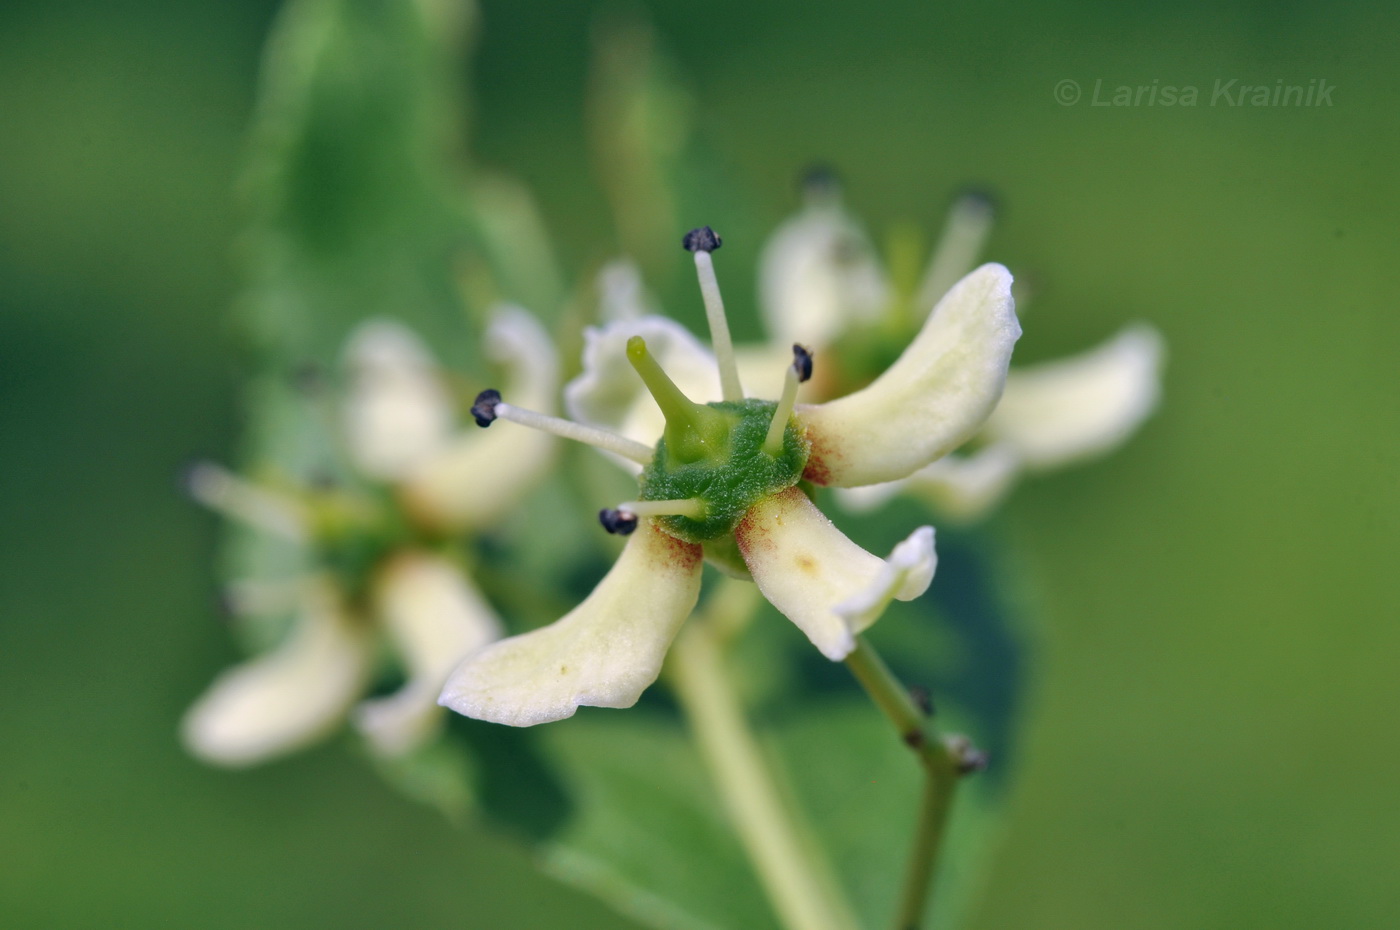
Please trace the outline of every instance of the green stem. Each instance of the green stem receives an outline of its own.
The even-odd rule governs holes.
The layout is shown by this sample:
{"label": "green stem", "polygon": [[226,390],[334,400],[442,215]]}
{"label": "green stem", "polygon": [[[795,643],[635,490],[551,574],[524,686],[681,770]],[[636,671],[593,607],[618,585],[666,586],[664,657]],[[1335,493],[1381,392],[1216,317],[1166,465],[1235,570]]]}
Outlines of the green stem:
{"label": "green stem", "polygon": [[725,671],[722,653],[712,624],[702,617],[692,617],[669,655],[670,682],[689,723],[700,752],[722,796],[744,848],[782,925],[790,930],[855,930],[858,924],[813,844],[805,840],[765,763],[763,752],[745,719],[734,688]]}
{"label": "green stem", "polygon": [[846,659],[847,666],[875,703],[897,729],[901,738],[916,754],[926,774],[914,842],[909,858],[895,926],[900,930],[915,930],[921,925],[930,895],[930,887],[956,784],[962,773],[962,763],[945,741],[932,731],[924,715],[872,646],[863,639],[858,639],[856,648]]}

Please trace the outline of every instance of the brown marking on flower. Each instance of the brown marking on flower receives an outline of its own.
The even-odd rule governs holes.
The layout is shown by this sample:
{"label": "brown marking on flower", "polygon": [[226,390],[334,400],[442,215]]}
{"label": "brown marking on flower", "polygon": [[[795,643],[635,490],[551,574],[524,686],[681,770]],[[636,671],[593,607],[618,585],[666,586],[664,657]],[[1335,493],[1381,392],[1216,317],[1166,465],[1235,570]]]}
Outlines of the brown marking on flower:
{"label": "brown marking on flower", "polygon": [[816,561],[809,554],[803,553],[796,556],[795,561],[798,569],[806,574],[816,576],[819,572],[819,568]]}
{"label": "brown marking on flower", "polygon": [[684,571],[692,569],[703,560],[703,551],[700,545],[684,541],[667,533],[655,523],[648,521],[648,528],[662,544],[655,549],[655,556],[659,568],[668,570],[673,569]]}
{"label": "brown marking on flower", "polygon": [[844,461],[844,456],[831,446],[827,437],[807,427],[805,431],[805,438],[811,448],[804,471],[803,478],[815,484],[825,486],[831,483],[833,475],[833,466],[839,467]]}
{"label": "brown marking on flower", "polygon": [[734,530],[736,542],[742,557],[748,562],[751,554],[755,552],[772,550],[773,546],[770,529],[765,519],[769,515],[766,511],[772,507],[772,497],[758,501],[742,518]]}

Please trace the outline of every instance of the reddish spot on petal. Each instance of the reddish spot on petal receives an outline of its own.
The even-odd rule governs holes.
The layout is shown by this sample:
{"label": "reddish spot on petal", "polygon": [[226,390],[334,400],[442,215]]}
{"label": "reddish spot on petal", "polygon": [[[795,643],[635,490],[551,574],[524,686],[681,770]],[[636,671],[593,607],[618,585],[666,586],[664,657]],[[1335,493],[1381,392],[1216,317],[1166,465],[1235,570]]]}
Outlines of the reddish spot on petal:
{"label": "reddish spot on petal", "polygon": [[693,569],[703,558],[703,551],[700,545],[687,542],[671,535],[652,523],[648,528],[665,544],[658,548],[658,557],[664,567],[685,570]]}
{"label": "reddish spot on petal", "polygon": [[839,465],[844,459],[830,445],[826,438],[809,427],[805,433],[811,449],[803,476],[807,480],[822,486],[829,485],[832,479],[833,464]]}

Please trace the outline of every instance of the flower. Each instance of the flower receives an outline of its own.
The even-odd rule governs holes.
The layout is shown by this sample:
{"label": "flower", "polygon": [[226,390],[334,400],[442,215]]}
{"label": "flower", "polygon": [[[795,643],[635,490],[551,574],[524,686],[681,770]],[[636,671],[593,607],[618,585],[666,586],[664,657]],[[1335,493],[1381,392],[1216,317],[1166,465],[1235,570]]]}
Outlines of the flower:
{"label": "flower", "polygon": [[639,377],[661,412],[648,443],[587,423],[554,418],[508,403],[498,391],[483,391],[472,411],[484,427],[501,418],[586,442],[639,466],[639,498],[601,511],[600,520],[608,531],[631,535],[618,561],[590,595],[564,618],[548,626],[491,644],[463,660],[449,678],[439,701],[461,714],[504,724],[526,726],[570,717],[579,706],[630,707],[658,676],[665,653],[698,598],[703,561],[752,581],[830,660],[842,660],[892,599],[912,599],[928,588],[936,565],[933,528],[920,527],[882,560],[849,541],[819,510],[798,483],[851,487],[903,478],[961,444],[978,430],[1000,397],[1013,345],[1020,334],[1006,269],[993,263],[974,270],[948,292],[897,361],[865,388],[835,401],[797,406],[798,387],[813,374],[812,355],[796,344],[777,401],[746,396],[711,259],[722,240],[707,226],[687,234],[683,244],[693,253],[715,351],[709,376],[721,399],[699,404],[678,387],[663,361],[694,359],[705,351],[678,327],[655,318],[620,321],[588,334],[584,373],[566,392],[571,407],[594,417],[634,415],[630,382]]}
{"label": "flower", "polygon": [[[455,398],[430,353],[414,333],[397,323],[378,319],[362,324],[350,336],[345,353],[348,384],[341,413],[343,453],[354,482],[349,487],[288,489],[255,484],[210,463],[198,464],[187,476],[193,498],[290,546],[292,556],[308,566],[282,581],[238,581],[229,587],[229,604],[238,615],[292,613],[295,619],[277,646],[222,673],[188,711],[181,726],[184,743],[195,756],[214,764],[242,767],[285,754],[330,734],[348,718],[377,753],[391,757],[411,752],[434,737],[443,716],[435,698],[458,660],[501,636],[501,624],[464,569],[448,534],[487,525],[512,505],[548,466],[553,439],[536,433],[457,434]],[[487,333],[487,349],[522,393],[545,405],[554,393],[557,366],[549,339],[529,314],[509,308],[497,312]],[[384,640],[405,677],[403,686],[389,695],[366,698]],[[478,478],[489,463],[502,472],[488,484]]]}
{"label": "flower", "polygon": [[[1071,358],[1010,370],[1000,403],[970,445],[975,451],[941,457],[900,481],[840,491],[837,499],[850,510],[867,510],[884,503],[900,491],[914,494],[934,505],[944,516],[967,521],[983,517],[1004,498],[1020,475],[1051,470],[1107,454],[1125,442],[1154,410],[1159,398],[1165,343],[1153,327],[1139,323],[1130,325],[1100,345]],[[989,197],[972,191],[955,199],[938,243],[907,306],[903,308],[862,227],[843,207],[838,186],[829,175],[819,174],[808,181],[804,206],[774,233],[760,261],[760,296],[768,329],[777,342],[803,341],[824,354],[841,353],[852,336],[895,323],[904,315],[929,307],[974,265],[990,231],[995,210]]]}

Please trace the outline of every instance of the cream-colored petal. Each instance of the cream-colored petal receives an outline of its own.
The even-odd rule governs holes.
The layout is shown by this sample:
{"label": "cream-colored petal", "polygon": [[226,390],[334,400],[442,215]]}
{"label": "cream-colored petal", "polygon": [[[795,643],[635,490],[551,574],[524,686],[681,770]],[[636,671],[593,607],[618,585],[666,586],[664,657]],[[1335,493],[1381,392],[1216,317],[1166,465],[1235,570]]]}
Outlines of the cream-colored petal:
{"label": "cream-colored petal", "polygon": [[799,489],[792,488],[757,503],[735,530],[741,555],[763,595],[800,628],[823,654],[834,661],[843,660],[855,647],[855,635],[872,623],[891,597],[909,600],[926,590],[934,568],[932,528],[924,527],[898,546],[888,562],[860,548],[837,529]]}
{"label": "cream-colored petal", "polygon": [[449,708],[470,717],[515,726],[528,726],[570,717],[582,705],[621,708],[632,706],[658,675],[667,649],[698,598],[702,564],[701,547],[672,538],[649,521],[643,521],[608,574],[577,608],[552,625],[501,641],[468,658],[451,674],[439,700]]}
{"label": "cream-colored petal", "polygon": [[1103,454],[1123,443],[1154,410],[1160,397],[1164,342],[1160,334],[1149,326],[1141,324],[1129,327],[1096,348],[1073,357],[1011,371],[1002,400],[986,424],[986,433],[991,439],[1014,446],[1031,469],[1047,469]]}
{"label": "cream-colored petal", "polygon": [[418,747],[435,734],[443,717],[437,699],[450,672],[467,656],[501,637],[503,629],[496,615],[459,568],[439,555],[412,550],[395,556],[377,577],[374,594],[377,613],[404,664],[408,680],[396,693],[360,703],[352,715],[356,724],[376,750],[387,755],[401,755]]}
{"label": "cream-colored petal", "polygon": [[892,600],[910,600],[923,594],[929,587],[937,566],[933,527],[926,525],[917,529],[895,547],[875,578],[865,587],[835,606],[833,610],[846,621],[854,633],[858,634],[869,628],[878,620]]}
{"label": "cream-colored petal", "polygon": [[206,762],[233,767],[251,765],[306,746],[333,731],[364,688],[371,662],[371,649],[366,637],[347,615],[339,594],[328,581],[308,582],[301,613],[285,641],[279,647],[222,673],[184,716],[181,735],[190,752]]}
{"label": "cream-colored petal", "polygon": [[[570,417],[587,425],[604,428],[652,447],[664,431],[664,416],[627,360],[625,343],[636,334],[644,337],[649,352],[687,396],[700,404],[722,399],[717,364],[713,354],[682,326],[664,317],[650,316],[585,329],[582,373],[564,387],[564,404]],[[611,456],[634,474],[640,469],[635,463]]]}
{"label": "cream-colored petal", "polygon": [[805,207],[776,230],[762,251],[759,275],[760,303],[770,335],[781,344],[796,342],[813,347],[827,346],[852,324],[872,320],[887,306],[890,292],[874,249],[864,231],[831,195],[814,196]]}
{"label": "cream-colored petal", "polygon": [[882,506],[899,493],[905,493],[926,501],[943,516],[957,522],[970,522],[984,516],[1004,498],[1024,466],[1019,455],[1009,444],[1002,443],[987,447],[969,455],[950,454],[917,471],[908,478],[899,481],[861,487],[836,489],[836,498],[850,512],[867,512]]}
{"label": "cream-colored petal", "polygon": [[[501,519],[551,468],[558,440],[542,431],[508,426],[485,430],[471,426],[406,477],[401,490],[409,507],[425,521],[448,528],[486,526]],[[486,332],[486,352],[506,373],[501,392],[513,404],[545,412],[552,411],[558,383],[558,358],[548,334],[532,315],[520,308],[507,306],[497,310]]]}
{"label": "cream-colored petal", "polygon": [[798,409],[814,447],[805,477],[819,484],[849,487],[885,482],[905,477],[962,444],[979,429],[1000,398],[1014,342],[1021,336],[1011,294],[1011,275],[1003,266],[988,263],[965,277],[940,301],[916,338],[889,369],[863,390],[828,403]]}
{"label": "cream-colored petal", "polygon": [[345,436],[351,461],[369,477],[387,481],[396,480],[440,449],[450,439],[455,419],[453,400],[428,349],[412,330],[389,320],[372,320],[358,326],[347,343],[345,363],[349,373],[349,385],[344,407]]}

